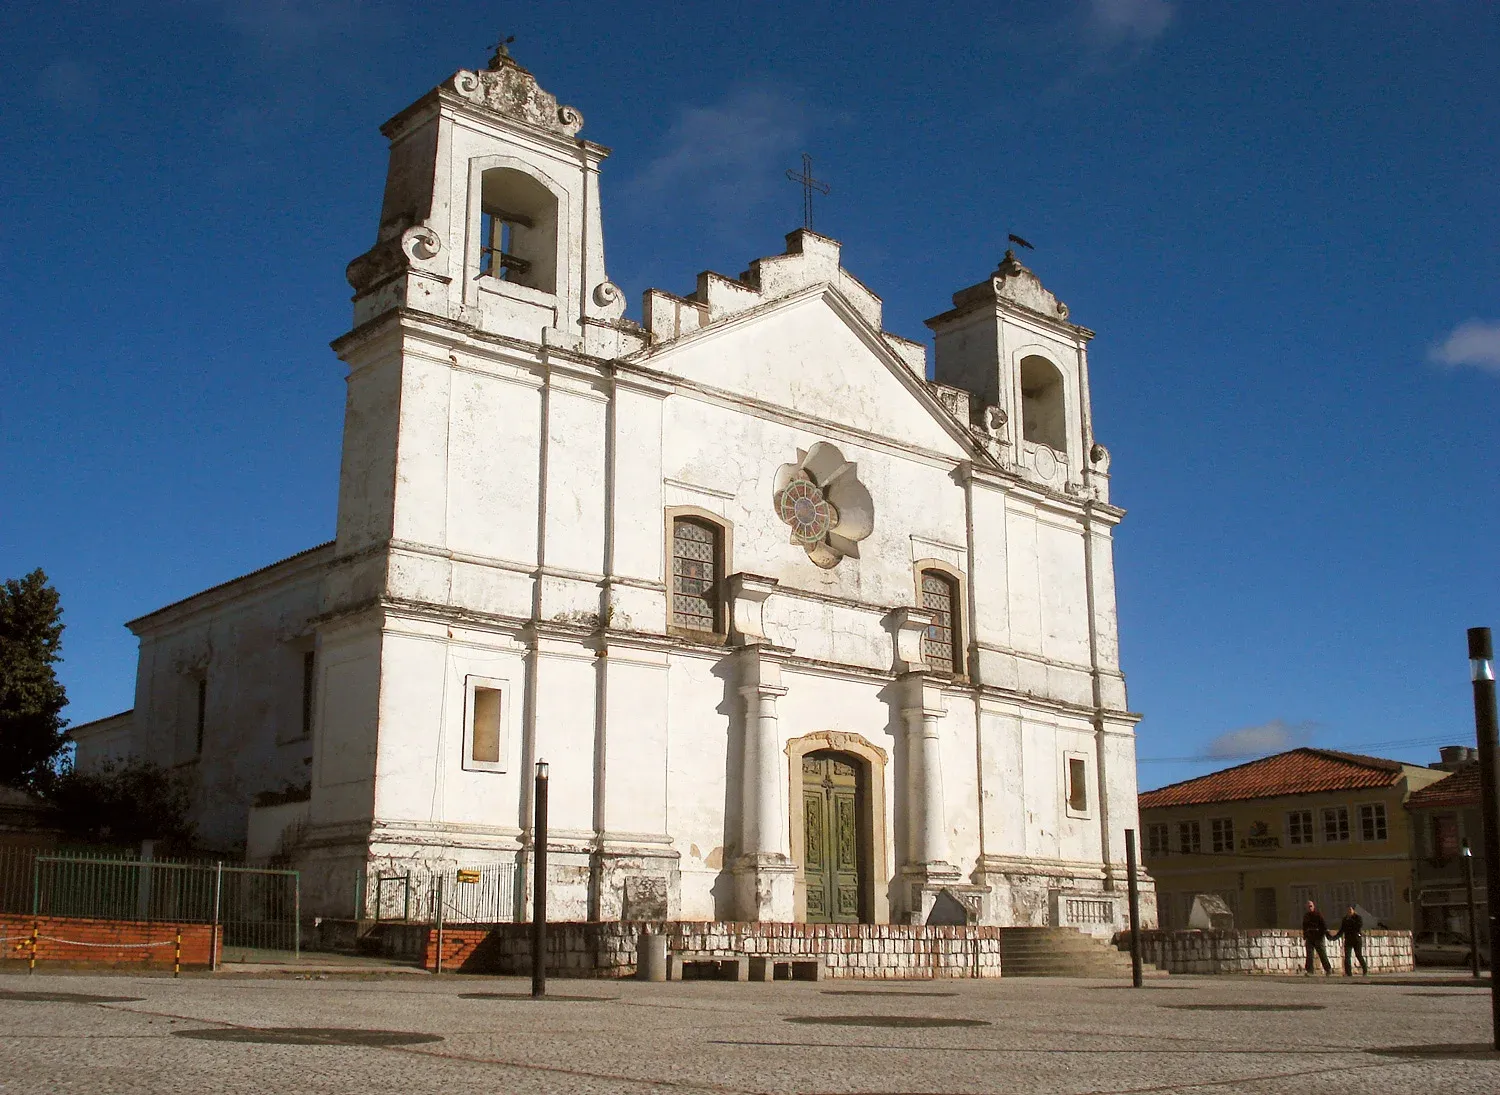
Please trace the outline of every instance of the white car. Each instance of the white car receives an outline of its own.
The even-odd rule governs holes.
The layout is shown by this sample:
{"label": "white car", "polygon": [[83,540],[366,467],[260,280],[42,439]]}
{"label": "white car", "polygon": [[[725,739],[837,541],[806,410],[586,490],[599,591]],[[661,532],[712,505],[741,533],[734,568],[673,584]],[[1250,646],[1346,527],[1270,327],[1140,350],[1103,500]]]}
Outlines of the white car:
{"label": "white car", "polygon": [[[1415,963],[1419,965],[1448,966],[1466,966],[1470,964],[1471,945],[1467,936],[1457,932],[1440,930],[1434,930],[1413,932],[1413,951]],[[1490,947],[1480,944],[1480,963],[1482,967],[1489,967]]]}

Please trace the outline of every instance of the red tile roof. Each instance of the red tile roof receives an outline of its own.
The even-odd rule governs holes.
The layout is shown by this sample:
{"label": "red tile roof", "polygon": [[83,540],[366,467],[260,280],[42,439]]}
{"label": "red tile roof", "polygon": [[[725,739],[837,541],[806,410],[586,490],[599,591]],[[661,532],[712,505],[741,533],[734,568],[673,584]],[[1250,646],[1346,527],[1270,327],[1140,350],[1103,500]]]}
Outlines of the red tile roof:
{"label": "red tile roof", "polygon": [[1144,809],[1213,803],[1299,794],[1387,787],[1399,781],[1406,769],[1402,762],[1324,749],[1299,748],[1143,793],[1139,797],[1139,808]]}
{"label": "red tile roof", "polygon": [[1442,779],[1412,794],[1406,804],[1411,808],[1463,806],[1477,804],[1480,800],[1480,766],[1476,762],[1465,765]]}

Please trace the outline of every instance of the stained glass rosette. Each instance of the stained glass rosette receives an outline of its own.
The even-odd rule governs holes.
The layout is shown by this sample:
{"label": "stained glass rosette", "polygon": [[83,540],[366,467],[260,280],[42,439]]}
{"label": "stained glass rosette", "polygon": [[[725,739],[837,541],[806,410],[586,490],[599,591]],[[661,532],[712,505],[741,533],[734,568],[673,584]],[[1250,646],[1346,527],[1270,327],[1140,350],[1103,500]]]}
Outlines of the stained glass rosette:
{"label": "stained glass rosette", "polygon": [[809,479],[798,476],[776,494],[776,504],[780,518],[791,528],[793,537],[804,544],[820,542],[838,521],[837,509],[825,499],[821,490]]}
{"label": "stained glass rosette", "polygon": [[817,442],[805,451],[798,450],[797,462],[781,465],[775,476],[773,503],[780,518],[791,529],[791,542],[803,546],[812,562],[824,569],[831,569],[844,557],[859,557],[858,542],[871,534],[873,527],[873,504],[869,493],[859,481],[856,465],[844,459],[838,448],[827,442]]}

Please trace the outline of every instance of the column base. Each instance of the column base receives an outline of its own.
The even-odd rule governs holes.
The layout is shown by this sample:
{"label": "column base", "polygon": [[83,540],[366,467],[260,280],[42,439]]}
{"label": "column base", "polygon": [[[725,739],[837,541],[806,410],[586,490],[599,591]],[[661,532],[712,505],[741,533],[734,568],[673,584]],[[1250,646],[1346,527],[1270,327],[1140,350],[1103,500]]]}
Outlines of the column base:
{"label": "column base", "polygon": [[743,921],[791,922],[794,918],[794,887],[797,870],[795,865],[787,856],[777,853],[761,853],[742,856],[732,868],[735,901],[736,919]]}

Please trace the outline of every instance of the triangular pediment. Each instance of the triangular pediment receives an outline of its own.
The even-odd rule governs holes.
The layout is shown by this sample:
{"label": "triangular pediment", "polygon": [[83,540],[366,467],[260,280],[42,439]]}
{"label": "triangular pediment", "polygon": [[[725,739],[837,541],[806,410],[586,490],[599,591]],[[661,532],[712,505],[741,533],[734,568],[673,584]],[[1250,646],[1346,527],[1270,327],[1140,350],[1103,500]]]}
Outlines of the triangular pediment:
{"label": "triangular pediment", "polygon": [[637,363],[711,391],[890,440],[963,460],[972,454],[962,427],[941,405],[928,387],[832,286],[818,286],[731,317],[632,359]]}

